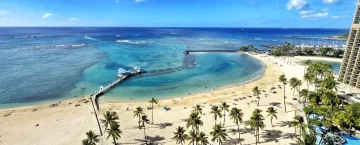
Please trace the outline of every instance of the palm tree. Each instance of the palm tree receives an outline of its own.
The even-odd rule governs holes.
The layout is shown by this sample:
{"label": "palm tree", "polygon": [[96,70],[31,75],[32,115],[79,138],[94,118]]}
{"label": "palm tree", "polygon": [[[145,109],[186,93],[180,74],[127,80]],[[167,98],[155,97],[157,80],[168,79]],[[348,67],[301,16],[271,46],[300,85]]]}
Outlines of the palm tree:
{"label": "palm tree", "polygon": [[104,114],[104,118],[106,119],[102,119],[100,120],[102,124],[103,122],[103,126],[105,129],[106,130],[112,125],[110,124],[118,123],[116,120],[120,119],[119,118],[116,112],[114,112],[106,111]]}
{"label": "palm tree", "polygon": [[153,113],[154,108],[154,104],[158,104],[158,100],[154,98],[153,98],[148,102],[151,103],[152,117],[152,124],[154,124]]}
{"label": "palm tree", "polygon": [[287,80],[284,74],[279,77],[279,81],[283,84],[284,88],[284,102],[285,114],[286,112],[286,105],[285,98],[286,100],[285,91],[285,87],[287,83]]}
{"label": "palm tree", "polygon": [[192,113],[191,113],[187,121],[186,127],[189,128],[191,126],[193,130],[197,131],[195,132],[197,133],[199,129],[199,127],[203,125],[203,123],[201,119],[201,118],[198,113],[194,112]]}
{"label": "palm tree", "polygon": [[305,103],[306,102],[308,98],[308,93],[309,93],[307,89],[302,89],[300,92],[300,97],[304,98]]}
{"label": "palm tree", "polygon": [[304,72],[304,76],[307,68],[307,67],[311,65],[312,63],[312,61],[308,60],[307,59],[304,63],[305,67]]}
{"label": "palm tree", "polygon": [[197,139],[199,140],[197,140],[200,144],[201,145],[205,145],[209,144],[208,139],[208,138],[204,132],[199,132],[197,135]]}
{"label": "palm tree", "polygon": [[99,135],[95,134],[94,132],[90,130],[91,131],[86,132],[86,134],[87,138],[83,140],[82,139],[82,144],[85,145],[96,145],[97,142],[98,144],[99,140],[100,142]]}
{"label": "palm tree", "polygon": [[309,90],[309,82],[310,82],[315,78],[308,72],[306,73],[305,74],[303,78],[305,82],[306,80],[307,84],[307,90]]}
{"label": "palm tree", "polygon": [[266,116],[270,117],[272,127],[274,127],[273,122],[272,123],[274,116],[277,120],[277,115],[276,114],[278,113],[277,110],[272,107],[269,107],[266,112],[269,114]]}
{"label": "palm tree", "polygon": [[189,133],[188,138],[187,136],[187,140],[191,141],[189,143],[189,145],[191,144],[195,145],[196,144],[197,145],[199,138],[198,140],[198,135],[195,130],[191,130]]}
{"label": "palm tree", "polygon": [[119,128],[120,127],[119,124],[115,123],[114,123],[112,124],[111,124],[109,129],[107,129],[108,135],[107,139],[110,139],[108,138],[112,137],[114,142],[113,141],[114,145],[117,145],[116,140],[117,140],[122,137],[119,135],[123,133],[122,132]]}
{"label": "palm tree", "polygon": [[235,122],[233,123],[237,124],[238,128],[239,142],[241,144],[240,129],[239,124],[242,123],[243,119],[242,120],[243,114],[242,110],[234,107],[234,108],[231,109],[230,113],[231,119]]}
{"label": "palm tree", "polygon": [[224,117],[223,128],[225,125],[226,112],[229,112],[229,107],[230,107],[226,102],[222,102],[220,106],[221,109],[220,110],[224,112]]}
{"label": "palm tree", "polygon": [[331,90],[326,90],[323,94],[322,98],[322,102],[326,105],[330,106],[331,108],[331,114],[335,113],[334,112],[334,107],[336,107],[339,103],[339,99],[336,93],[337,92],[335,92]]}
{"label": "palm tree", "polygon": [[298,141],[297,141],[299,145],[316,145],[316,134],[312,131],[311,130],[309,134],[302,134],[302,139],[304,140],[298,139]]}
{"label": "palm tree", "polygon": [[201,106],[197,104],[194,109],[193,112],[195,112],[199,114],[200,116],[202,114],[202,110]]}
{"label": "palm tree", "polygon": [[296,81],[294,85],[295,85],[296,89],[297,90],[299,94],[298,99],[300,102],[300,95],[301,97],[300,92],[301,91],[300,88],[302,85],[302,81],[298,79],[296,79]]}
{"label": "palm tree", "polygon": [[175,139],[177,144],[179,144],[183,145],[185,143],[185,139],[189,138],[188,137],[186,133],[185,135],[186,130],[182,127],[178,126],[180,127],[176,128],[176,132],[174,132],[175,136],[171,139]]}
{"label": "palm tree", "polygon": [[346,124],[349,125],[349,129],[348,132],[350,133],[353,123],[356,119],[356,116],[353,114],[356,112],[356,108],[352,107],[352,105],[348,105],[344,107],[344,111],[343,111],[336,113],[332,120],[334,121],[334,125]]}
{"label": "palm tree", "polygon": [[210,114],[213,114],[213,116],[215,120],[215,126],[216,124],[218,116],[220,118],[222,118],[221,110],[220,110],[218,106],[212,106]]}
{"label": "palm tree", "polygon": [[294,127],[295,127],[295,135],[296,133],[296,128],[299,128],[300,130],[300,136],[301,134],[301,133],[304,128],[304,118],[302,116],[298,115],[296,116],[295,116],[293,121],[290,122],[290,125]]}
{"label": "palm tree", "polygon": [[258,86],[255,86],[252,90],[253,93],[256,97],[257,95],[258,101],[257,107],[258,105],[259,107],[260,96],[258,95],[261,95],[261,91],[259,90]]}
{"label": "palm tree", "polygon": [[263,111],[259,109],[255,109],[253,112],[252,117],[251,115],[249,122],[248,120],[248,125],[250,125],[252,129],[254,129],[255,130],[256,144],[257,145],[257,144],[259,141],[259,132],[261,128],[262,130],[265,126],[264,121],[263,123],[264,119],[264,118],[261,113]]}
{"label": "palm tree", "polygon": [[212,139],[210,140],[214,141],[216,140],[219,144],[220,145],[222,144],[222,141],[226,140],[228,135],[227,136],[226,129],[221,126],[220,124],[217,124],[213,127],[213,131],[209,133],[212,135]]}
{"label": "palm tree", "polygon": [[294,77],[290,79],[289,82],[291,89],[291,90],[295,90],[293,92],[293,96],[295,93],[295,91],[297,87],[296,81],[297,83],[297,78]]}
{"label": "palm tree", "polygon": [[150,124],[150,121],[147,117],[147,115],[142,115],[141,118],[142,125],[144,129],[144,138],[147,145],[146,134],[145,128],[146,130],[145,124]]}
{"label": "palm tree", "polygon": [[134,112],[134,117],[138,117],[139,120],[138,121],[139,129],[141,129],[140,123],[141,121],[140,122],[141,117],[144,113],[143,108],[139,106],[138,106]]}

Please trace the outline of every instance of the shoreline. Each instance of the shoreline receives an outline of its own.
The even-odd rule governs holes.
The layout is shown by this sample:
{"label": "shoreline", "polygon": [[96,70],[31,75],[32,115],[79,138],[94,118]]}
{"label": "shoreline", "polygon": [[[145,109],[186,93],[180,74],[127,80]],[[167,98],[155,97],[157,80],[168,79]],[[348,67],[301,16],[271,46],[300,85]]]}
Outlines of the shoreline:
{"label": "shoreline", "polygon": [[[251,83],[260,79],[263,78],[267,70],[267,65],[260,59],[255,57],[254,54],[251,54],[247,52],[238,52],[249,56],[258,61],[263,65],[262,71],[259,75],[254,78],[251,79],[244,82],[237,83],[224,85],[225,86],[220,86],[205,92],[201,91],[193,93],[190,93],[190,95],[170,96],[159,98],[158,100],[162,101],[163,100],[170,100],[188,97],[190,96],[199,95],[210,93],[214,93],[214,92],[223,90],[224,89],[228,89],[234,87]],[[55,104],[60,101],[63,102],[68,102],[77,101],[85,99],[88,99],[91,94],[86,94],[88,95],[81,96],[74,98],[64,97],[56,99],[40,101],[38,102],[34,102],[28,103],[31,105],[26,105],[26,103],[22,104],[19,106],[14,105],[14,106],[10,105],[10,107],[4,107],[0,107],[0,112],[8,110],[21,109],[26,109],[31,108],[48,105]],[[147,102],[149,98],[145,98],[141,99],[133,100],[132,97],[121,96],[117,96],[124,99],[117,99],[113,101],[111,100],[101,100],[100,98],[99,102],[100,104],[105,103],[142,103]],[[4,104],[4,106],[8,105]]]}
{"label": "shoreline", "polygon": [[[235,85],[231,85],[214,90],[214,91],[190,95],[185,97],[176,97],[168,99],[159,99],[159,104],[154,106],[153,110],[145,109],[151,105],[146,101],[136,102],[120,102],[114,103],[104,102],[100,102],[99,120],[103,118],[102,114],[108,111],[115,111],[120,115],[121,128],[124,132],[119,142],[121,143],[140,144],[143,136],[139,131],[133,111],[138,106],[144,108],[144,113],[151,116],[153,112],[155,124],[149,126],[146,131],[150,133],[148,138],[155,138],[160,135],[162,139],[155,142],[165,144],[176,144],[172,138],[173,132],[177,127],[186,125],[185,119],[189,114],[194,106],[198,104],[203,107],[203,111],[202,120],[206,120],[200,129],[206,133],[211,132],[213,127],[213,120],[212,115],[207,114],[211,111],[211,106],[218,105],[225,100],[231,107],[236,107],[242,109],[244,114],[244,121],[251,117],[253,110],[257,108],[265,111],[268,107],[272,106],[278,110],[278,119],[274,123],[275,127],[272,126],[269,120],[265,120],[266,128],[261,131],[275,130],[279,132],[281,136],[285,136],[294,130],[283,123],[293,119],[293,113],[284,112],[282,103],[283,97],[282,89],[277,86],[282,84],[278,82],[278,77],[284,73],[288,75],[287,77],[302,75],[302,67],[290,65],[283,63],[281,59],[259,54],[247,54],[259,60],[264,64],[265,70],[262,74],[251,80]],[[51,144],[57,145],[76,144],[86,137],[85,132],[92,130],[99,134],[99,130],[97,122],[93,112],[92,104],[88,100],[76,99],[72,99],[59,103],[53,107],[48,105],[34,106],[4,110],[0,110],[0,114],[8,113],[12,115],[4,117],[0,117],[0,122],[5,122],[0,125],[1,130],[0,134],[2,143],[9,144],[19,145],[27,143],[42,145]],[[244,145],[254,143],[252,131],[245,131],[242,135]],[[253,95],[252,89],[257,85],[262,91],[259,107],[253,100],[259,100]],[[291,99],[286,99],[286,105],[290,110],[295,109],[297,102]],[[289,144],[296,142],[291,138],[276,138],[285,144]],[[227,129],[233,130],[235,125],[227,116],[226,121]],[[267,138],[260,138],[264,145],[274,144],[273,141],[266,142]],[[105,135],[99,138],[108,144],[111,144],[111,140],[107,140]],[[245,130],[250,127],[245,124],[241,124],[240,127]],[[287,87],[287,96],[292,96],[292,91]],[[229,137],[236,138],[237,134],[229,134]],[[272,91],[271,87],[276,87],[276,92]],[[20,136],[26,136],[26,138],[19,140]],[[51,133],[43,134],[50,129]],[[164,110],[165,106],[171,110]],[[243,99],[236,100],[238,97]],[[32,130],[30,133],[26,130]]]}

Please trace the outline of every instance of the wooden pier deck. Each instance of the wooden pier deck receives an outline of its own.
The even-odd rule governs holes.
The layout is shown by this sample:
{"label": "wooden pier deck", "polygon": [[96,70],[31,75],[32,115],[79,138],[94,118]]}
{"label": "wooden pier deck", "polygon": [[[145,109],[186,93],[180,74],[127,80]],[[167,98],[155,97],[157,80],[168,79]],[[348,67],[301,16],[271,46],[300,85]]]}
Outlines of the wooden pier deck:
{"label": "wooden pier deck", "polygon": [[134,70],[133,72],[127,71],[123,73],[118,73],[118,78],[110,83],[106,86],[104,87],[100,87],[100,89],[90,96],[90,99],[94,99],[94,100],[97,110],[99,110],[99,105],[98,101],[100,96],[101,96],[111,89],[116,85],[122,81],[134,75],[140,74],[141,72],[140,68],[136,67],[132,67],[134,68]]}

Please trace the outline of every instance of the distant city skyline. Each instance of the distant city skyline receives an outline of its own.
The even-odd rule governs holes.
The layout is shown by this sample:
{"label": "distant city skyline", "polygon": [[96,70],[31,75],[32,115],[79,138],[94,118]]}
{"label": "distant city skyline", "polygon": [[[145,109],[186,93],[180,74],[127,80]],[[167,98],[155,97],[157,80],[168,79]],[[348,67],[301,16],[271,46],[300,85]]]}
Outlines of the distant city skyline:
{"label": "distant city skyline", "polygon": [[74,26],[78,27],[82,26],[115,27],[247,27],[300,28],[350,28],[358,0],[278,0],[274,1],[256,0],[30,0],[0,0],[0,26]]}

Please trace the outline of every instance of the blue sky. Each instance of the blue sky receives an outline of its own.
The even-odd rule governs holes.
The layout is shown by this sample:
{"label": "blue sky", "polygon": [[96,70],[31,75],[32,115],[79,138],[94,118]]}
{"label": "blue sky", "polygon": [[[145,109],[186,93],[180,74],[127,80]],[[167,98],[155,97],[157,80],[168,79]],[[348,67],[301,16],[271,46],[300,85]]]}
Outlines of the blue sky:
{"label": "blue sky", "polygon": [[352,18],[356,7],[357,0],[0,0],[0,26],[101,26],[164,27],[275,27],[298,28],[349,28],[352,22]]}

